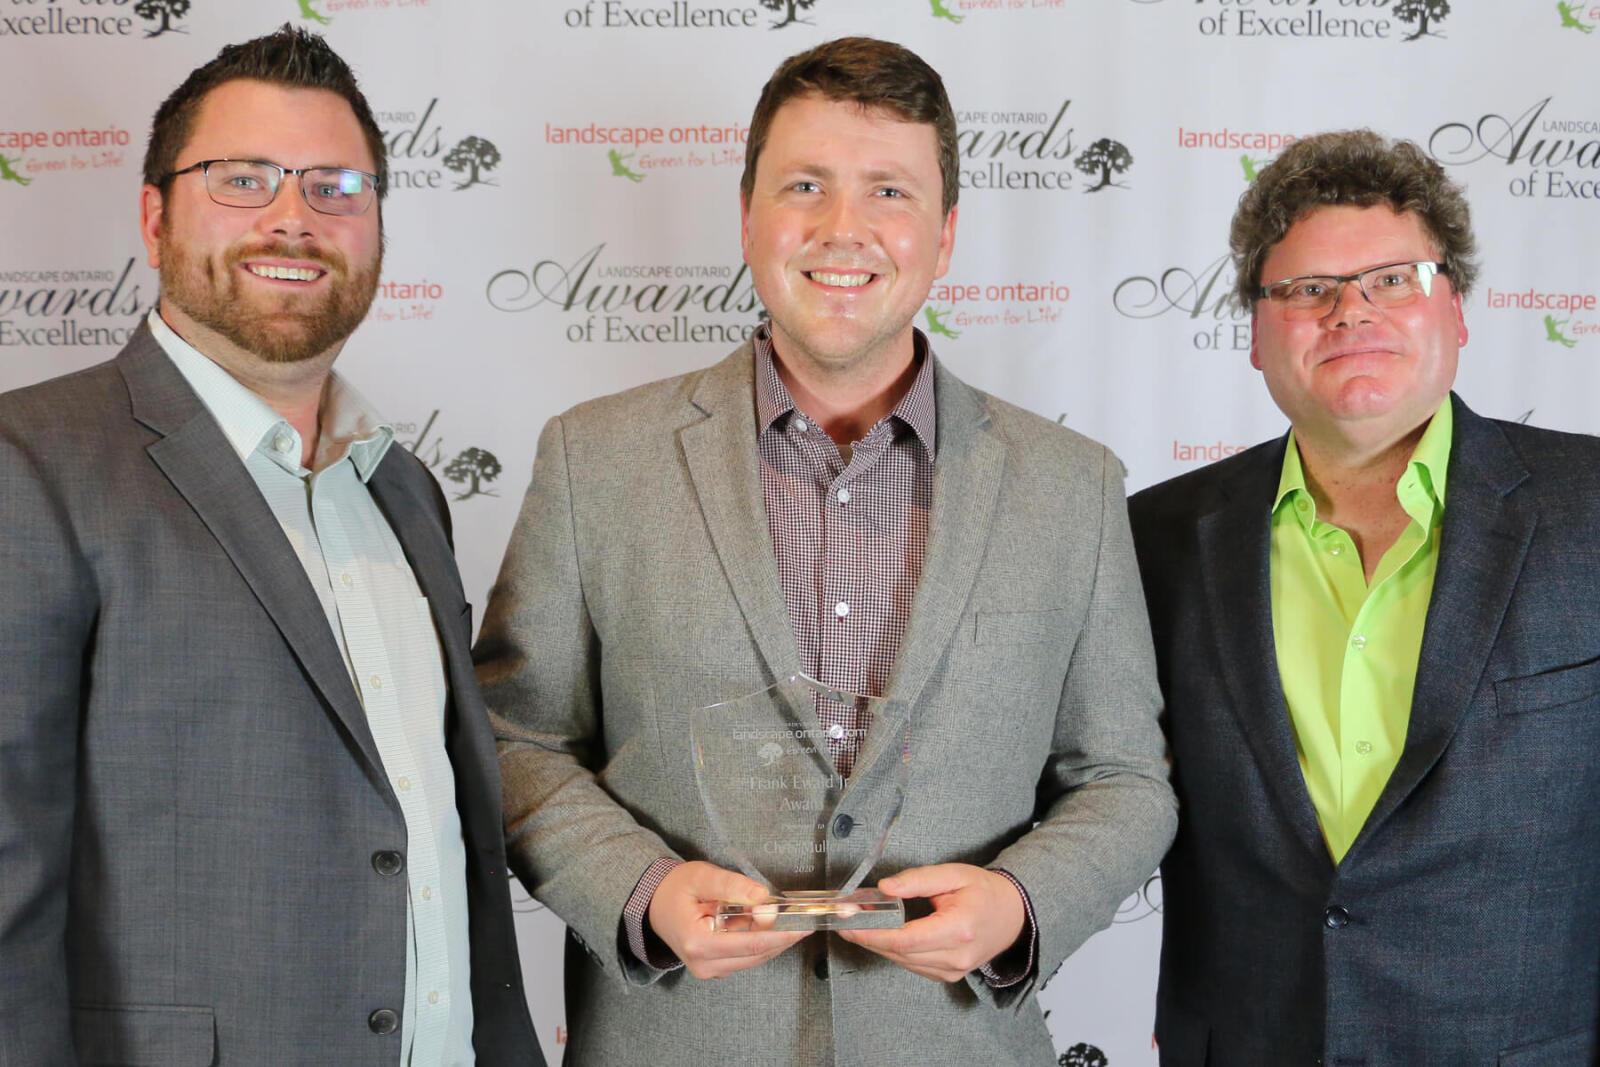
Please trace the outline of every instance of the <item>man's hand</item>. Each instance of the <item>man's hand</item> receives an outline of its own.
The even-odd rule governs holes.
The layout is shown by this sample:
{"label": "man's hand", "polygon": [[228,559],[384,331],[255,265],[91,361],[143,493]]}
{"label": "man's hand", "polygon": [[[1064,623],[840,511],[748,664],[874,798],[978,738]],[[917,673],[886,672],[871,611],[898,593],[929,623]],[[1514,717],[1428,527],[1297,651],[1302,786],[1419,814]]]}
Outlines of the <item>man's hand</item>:
{"label": "man's hand", "polygon": [[713,924],[718,901],[753,904],[765,901],[771,894],[757,881],[702,861],[690,861],[675,867],[661,882],[652,897],[647,915],[650,926],[683,963],[692,975],[699,979],[719,978],[763,964],[808,936],[808,931],[772,932],[772,916],[758,914],[751,922],[748,932],[716,932]]}
{"label": "man's hand", "polygon": [[891,930],[840,930],[839,937],[877,953],[913,973],[941,982],[955,982],[1012,946],[1022,931],[1026,915],[1021,893],[1008,878],[980,867],[952,863],[908,869],[879,883],[880,891],[901,898],[927,897],[933,903],[934,913]]}

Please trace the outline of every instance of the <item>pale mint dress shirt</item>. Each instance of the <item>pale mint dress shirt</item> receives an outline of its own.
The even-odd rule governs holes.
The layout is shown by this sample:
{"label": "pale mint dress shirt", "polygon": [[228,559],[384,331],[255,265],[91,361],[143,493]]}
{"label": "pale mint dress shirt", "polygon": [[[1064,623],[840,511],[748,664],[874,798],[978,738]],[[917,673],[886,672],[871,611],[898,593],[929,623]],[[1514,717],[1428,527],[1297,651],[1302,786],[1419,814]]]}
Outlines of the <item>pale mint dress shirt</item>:
{"label": "pale mint dress shirt", "polygon": [[401,1063],[404,1067],[473,1065],[465,852],[444,732],[447,691],[441,650],[430,612],[398,541],[365,485],[393,441],[393,430],[357,392],[333,374],[326,388],[312,470],[301,467],[302,441],[297,431],[265,402],[175,334],[154,309],[148,317],[150,331],[219,424],[267,502],[318,595],[365,712],[377,749],[406,823],[407,929]]}

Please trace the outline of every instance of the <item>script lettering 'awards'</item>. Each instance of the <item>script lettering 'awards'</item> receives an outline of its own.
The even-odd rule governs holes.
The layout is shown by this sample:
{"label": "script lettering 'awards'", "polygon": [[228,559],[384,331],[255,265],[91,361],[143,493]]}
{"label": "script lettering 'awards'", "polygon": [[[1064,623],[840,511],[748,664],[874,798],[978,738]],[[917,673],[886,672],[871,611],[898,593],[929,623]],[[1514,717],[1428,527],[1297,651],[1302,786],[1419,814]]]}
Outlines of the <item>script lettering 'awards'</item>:
{"label": "script lettering 'awards'", "polygon": [[901,703],[836,691],[802,674],[748,696],[695,710],[690,717],[698,788],[711,826],[727,852],[719,859],[768,886],[772,896],[760,904],[719,903],[716,924],[719,931],[764,928],[792,930],[900,927],[905,921],[901,901],[860,885],[882,855],[902,808],[909,771],[909,717]]}

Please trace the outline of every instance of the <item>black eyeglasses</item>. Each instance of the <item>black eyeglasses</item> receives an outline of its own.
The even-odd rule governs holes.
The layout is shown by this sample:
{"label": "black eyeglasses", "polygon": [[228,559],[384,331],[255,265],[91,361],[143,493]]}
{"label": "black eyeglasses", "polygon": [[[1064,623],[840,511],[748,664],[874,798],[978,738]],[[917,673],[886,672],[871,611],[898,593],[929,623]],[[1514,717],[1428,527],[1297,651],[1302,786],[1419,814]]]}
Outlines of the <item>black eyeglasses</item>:
{"label": "black eyeglasses", "polygon": [[298,177],[302,194],[308,205],[320,213],[338,216],[353,216],[365,213],[374,201],[378,184],[377,175],[349,168],[325,167],[289,169],[267,161],[253,160],[213,159],[202,161],[168,175],[167,180],[198,170],[202,172],[208,194],[215,203],[228,207],[259,208],[272,203],[286,175]]}
{"label": "black eyeglasses", "polygon": [[1320,318],[1335,306],[1345,284],[1355,281],[1368,302],[1378,307],[1399,307],[1431,294],[1433,276],[1448,274],[1441,262],[1415,261],[1389,264],[1342,276],[1301,276],[1263,286],[1257,295],[1280,307],[1287,318]]}

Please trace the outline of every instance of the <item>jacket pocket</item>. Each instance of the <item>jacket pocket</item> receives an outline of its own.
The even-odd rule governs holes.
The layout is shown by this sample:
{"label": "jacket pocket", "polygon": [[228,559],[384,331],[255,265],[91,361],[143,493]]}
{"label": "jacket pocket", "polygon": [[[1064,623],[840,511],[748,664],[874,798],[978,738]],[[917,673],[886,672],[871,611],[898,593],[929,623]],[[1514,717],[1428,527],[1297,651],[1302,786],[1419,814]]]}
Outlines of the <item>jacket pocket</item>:
{"label": "jacket pocket", "polygon": [[1061,641],[1068,631],[1070,612],[1066,609],[1051,609],[1040,611],[1014,612],[980,612],[976,614],[975,640],[978,645],[991,646]]}
{"label": "jacket pocket", "polygon": [[75,1049],[81,1065],[115,1065],[119,1067],[208,1067],[215,1061],[216,1047],[214,1012],[208,1007],[122,1005],[118,1006],[73,1006],[72,1021]]}
{"label": "jacket pocket", "polygon": [[1595,1063],[1596,1033],[1592,1028],[1584,1028],[1563,1035],[1502,1051],[1498,1057],[1499,1067],[1570,1067],[1574,1065]]}
{"label": "jacket pocket", "polygon": [[1498,714],[1514,714],[1559,708],[1596,701],[1600,696],[1600,659],[1583,664],[1561,668],[1529,676],[1501,680],[1493,683]]}

